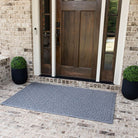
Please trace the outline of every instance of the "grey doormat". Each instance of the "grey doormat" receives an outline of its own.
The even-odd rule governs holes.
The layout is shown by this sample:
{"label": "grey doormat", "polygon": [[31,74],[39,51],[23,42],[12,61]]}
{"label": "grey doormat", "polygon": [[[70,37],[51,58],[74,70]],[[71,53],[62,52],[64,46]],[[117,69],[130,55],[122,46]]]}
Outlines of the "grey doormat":
{"label": "grey doormat", "polygon": [[116,94],[117,93],[94,90],[80,88],[76,88],[63,86],[54,85],[37,83],[32,83],[22,90],[1,104],[4,105],[20,108],[37,111],[40,112],[51,113],[59,115],[63,115],[73,117],[89,120],[91,120],[112,124],[113,122],[114,112],[116,96]]}

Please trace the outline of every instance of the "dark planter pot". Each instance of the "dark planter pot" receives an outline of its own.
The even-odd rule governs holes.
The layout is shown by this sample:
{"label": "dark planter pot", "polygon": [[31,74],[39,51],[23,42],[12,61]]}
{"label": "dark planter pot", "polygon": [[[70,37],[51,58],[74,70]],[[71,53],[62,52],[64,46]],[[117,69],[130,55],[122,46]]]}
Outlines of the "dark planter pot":
{"label": "dark planter pot", "polygon": [[124,97],[130,100],[134,100],[134,99],[138,98],[138,82],[129,82],[128,80],[124,79],[123,80],[122,89],[122,93]]}
{"label": "dark planter pot", "polygon": [[13,82],[17,84],[24,84],[27,80],[28,77],[27,72],[27,68],[23,69],[11,69],[12,77]]}

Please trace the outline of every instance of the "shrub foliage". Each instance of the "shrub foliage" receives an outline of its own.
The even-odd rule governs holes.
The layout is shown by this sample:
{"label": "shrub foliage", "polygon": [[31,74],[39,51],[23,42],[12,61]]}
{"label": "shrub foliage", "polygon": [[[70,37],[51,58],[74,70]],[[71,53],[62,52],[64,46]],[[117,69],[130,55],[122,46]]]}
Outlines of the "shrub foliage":
{"label": "shrub foliage", "polygon": [[138,82],[138,66],[131,66],[127,67],[124,71],[123,76],[123,78],[131,82]]}
{"label": "shrub foliage", "polygon": [[23,57],[17,56],[19,57],[14,57],[11,62],[11,68],[14,69],[23,69],[27,67],[27,65],[26,61]]}

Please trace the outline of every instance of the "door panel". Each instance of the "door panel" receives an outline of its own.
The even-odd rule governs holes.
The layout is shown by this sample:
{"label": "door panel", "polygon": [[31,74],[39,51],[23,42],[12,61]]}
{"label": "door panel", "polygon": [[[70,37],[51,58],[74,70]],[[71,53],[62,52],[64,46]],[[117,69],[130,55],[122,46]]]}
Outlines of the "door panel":
{"label": "door panel", "polygon": [[77,10],[81,11],[84,10],[86,11],[89,10],[87,11],[91,10],[95,11],[97,6],[97,1],[99,0],[95,0],[91,1],[62,1],[62,10],[73,10],[77,11]]}
{"label": "door panel", "polygon": [[60,23],[61,26],[56,29],[60,29],[61,36],[60,37],[60,44],[57,48],[57,75],[59,76],[63,76],[80,78],[93,79],[95,80],[96,76],[97,55],[98,51],[99,29],[100,22],[101,0],[84,0],[86,1],[80,0],[73,1],[61,0],[57,0],[57,22],[61,22]]}
{"label": "door panel", "polygon": [[61,76],[72,77],[82,78],[87,79],[91,79],[91,76],[90,78],[91,74],[91,69],[89,68],[79,68],[75,67],[77,68],[66,66],[61,66],[60,70],[62,70],[60,74]]}
{"label": "door panel", "polygon": [[63,11],[63,20],[62,18],[63,23],[62,26],[63,24],[63,29],[62,34],[64,37],[64,39],[62,41],[62,52],[61,61],[62,65],[63,65],[73,66],[74,64],[74,56],[75,40],[74,34],[75,30],[75,12],[71,11]]}
{"label": "door panel", "polygon": [[87,12],[81,12],[81,19],[80,34],[80,42],[79,57],[79,67],[85,67],[92,68],[92,64],[93,60],[92,61],[93,41],[94,25],[94,12],[89,11]]}

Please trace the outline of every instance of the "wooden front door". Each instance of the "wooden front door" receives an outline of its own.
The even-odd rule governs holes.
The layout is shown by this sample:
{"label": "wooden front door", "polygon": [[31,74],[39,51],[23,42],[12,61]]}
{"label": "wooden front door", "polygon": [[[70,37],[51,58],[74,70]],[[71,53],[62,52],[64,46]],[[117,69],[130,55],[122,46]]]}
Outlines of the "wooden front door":
{"label": "wooden front door", "polygon": [[95,80],[96,78],[97,57],[98,51],[99,30],[100,22],[101,0],[57,0],[57,74],[58,76],[62,76],[80,78],[91,79]]}

